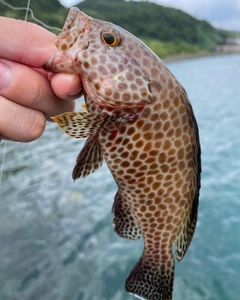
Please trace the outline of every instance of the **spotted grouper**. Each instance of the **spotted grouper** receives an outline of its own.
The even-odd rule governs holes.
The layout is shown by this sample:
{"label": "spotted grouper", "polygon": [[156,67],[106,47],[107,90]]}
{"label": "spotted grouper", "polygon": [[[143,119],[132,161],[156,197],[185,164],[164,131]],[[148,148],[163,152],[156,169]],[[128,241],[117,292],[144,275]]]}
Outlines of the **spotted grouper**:
{"label": "spotted grouper", "polygon": [[45,69],[54,72],[61,72],[79,74],[82,82],[86,108],[84,112],[68,112],[53,118],[64,132],[75,138],[87,138],[83,148],[79,153],[73,173],[73,180],[88,175],[98,169],[104,158],[118,187],[112,210],[114,230],[123,238],[135,240],[143,237],[144,241],[143,253],[128,277],[125,286],[127,291],[144,299],[155,300],[172,300],[174,273],[174,261],[172,249],[174,247],[178,261],[185,255],[193,236],[197,220],[201,168],[199,135],[197,123],[185,89],[157,56],[144,44],[129,32],[111,23],[92,18],[76,8],[71,8],[64,25],[62,33],[57,37],[56,45],[58,49],[52,58],[45,64]]}

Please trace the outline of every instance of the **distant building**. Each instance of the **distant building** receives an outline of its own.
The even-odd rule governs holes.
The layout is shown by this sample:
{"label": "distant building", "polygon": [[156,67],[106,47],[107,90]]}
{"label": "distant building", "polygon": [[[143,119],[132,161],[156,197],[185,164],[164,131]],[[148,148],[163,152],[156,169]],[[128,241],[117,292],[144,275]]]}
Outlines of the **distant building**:
{"label": "distant building", "polygon": [[240,38],[228,38],[224,40],[225,41],[217,45],[216,50],[218,52],[228,53],[231,52],[240,52]]}

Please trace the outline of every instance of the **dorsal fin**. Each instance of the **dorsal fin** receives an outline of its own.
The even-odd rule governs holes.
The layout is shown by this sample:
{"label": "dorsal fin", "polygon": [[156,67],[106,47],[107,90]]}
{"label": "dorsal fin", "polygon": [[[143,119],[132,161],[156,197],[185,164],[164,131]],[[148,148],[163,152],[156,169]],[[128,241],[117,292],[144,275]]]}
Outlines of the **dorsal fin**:
{"label": "dorsal fin", "polygon": [[193,204],[192,211],[190,217],[187,221],[187,226],[183,225],[174,243],[175,243],[175,246],[176,256],[179,262],[182,258],[183,258],[186,253],[189,246],[191,242],[195,229],[197,221],[198,210],[196,205],[198,201],[198,196],[196,199],[196,196]]}
{"label": "dorsal fin", "polygon": [[123,199],[118,190],[117,195],[116,193],[114,203],[113,205],[112,212],[114,215],[113,223],[114,225],[114,229],[117,233],[120,236],[124,238],[129,239],[135,240],[140,238],[142,237],[141,230],[139,226],[136,222],[129,208],[128,207],[127,202]]}
{"label": "dorsal fin", "polygon": [[197,123],[190,104],[188,105],[189,113],[188,111],[189,118],[189,124],[193,131],[194,140],[193,143],[193,157],[194,171],[195,185],[194,183],[195,188],[194,195],[192,200],[192,204],[190,207],[189,215],[182,227],[175,241],[176,255],[179,262],[184,256],[191,242],[195,229],[197,221],[198,214],[199,194],[200,187],[201,165],[201,149],[199,141],[199,135]]}
{"label": "dorsal fin", "polygon": [[103,156],[102,149],[97,136],[92,136],[87,139],[76,160],[76,164],[73,170],[72,174],[72,178],[75,180],[81,177],[85,177],[94,172],[99,168],[102,166],[103,158]]}

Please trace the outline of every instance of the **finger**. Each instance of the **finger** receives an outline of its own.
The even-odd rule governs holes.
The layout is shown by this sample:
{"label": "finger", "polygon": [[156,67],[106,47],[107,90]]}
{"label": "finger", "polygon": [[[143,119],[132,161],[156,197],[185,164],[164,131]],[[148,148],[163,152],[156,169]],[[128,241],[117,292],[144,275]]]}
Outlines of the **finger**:
{"label": "finger", "polygon": [[[75,105],[73,101],[65,101],[58,98],[54,93],[49,83],[48,79],[38,72],[26,66],[17,63],[4,60],[0,60],[0,78],[3,82],[2,89],[0,84],[0,94],[4,97],[13,101],[19,104],[42,112],[45,114],[46,118],[50,120],[50,117],[68,111],[73,111]],[[1,66],[2,68],[2,77],[1,74]]]}
{"label": "finger", "polygon": [[79,75],[73,74],[66,74],[60,73],[55,75],[54,75],[51,80],[52,89],[57,96],[62,99],[69,100],[76,99],[82,96],[83,91],[82,84],[81,80]]}
{"label": "finger", "polygon": [[14,141],[23,142],[29,142],[34,140],[41,136],[45,128],[46,121],[45,117],[43,113],[20,105],[5,98],[0,95],[0,137],[3,138]]}
{"label": "finger", "polygon": [[32,23],[19,20],[9,19],[11,18],[0,17],[0,25],[1,29],[0,34],[1,43],[0,52],[0,57],[11,60],[15,61],[34,67],[38,68],[43,66],[56,50],[55,43],[56,36],[52,33],[37,25]]}

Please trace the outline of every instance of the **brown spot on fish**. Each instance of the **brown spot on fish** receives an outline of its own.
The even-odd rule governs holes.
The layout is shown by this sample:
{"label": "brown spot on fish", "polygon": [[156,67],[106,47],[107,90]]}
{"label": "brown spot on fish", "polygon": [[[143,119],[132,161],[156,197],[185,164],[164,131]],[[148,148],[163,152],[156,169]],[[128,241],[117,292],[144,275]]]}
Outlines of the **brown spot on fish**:
{"label": "brown spot on fish", "polygon": [[61,46],[61,50],[64,51],[66,51],[68,48],[67,44],[62,44]]}
{"label": "brown spot on fish", "polygon": [[122,97],[124,101],[129,101],[130,99],[130,95],[126,93],[124,93]]}
{"label": "brown spot on fish", "polygon": [[98,90],[100,89],[100,86],[97,82],[95,85],[95,89]]}
{"label": "brown spot on fish", "polygon": [[120,98],[120,93],[118,92],[114,92],[113,97],[115,100],[119,100]]}
{"label": "brown spot on fish", "polygon": [[130,87],[131,91],[135,91],[139,88],[138,87],[136,84],[132,83],[131,82]]}
{"label": "brown spot on fish", "polygon": [[174,99],[175,95],[175,91],[170,91],[169,93],[169,97],[170,99]]}
{"label": "brown spot on fish", "polygon": [[83,65],[85,68],[89,68],[89,66],[90,66],[88,62],[84,62]]}
{"label": "brown spot on fish", "polygon": [[98,76],[96,72],[94,71],[92,71],[89,75],[89,79],[90,77],[91,81],[96,79]]}

